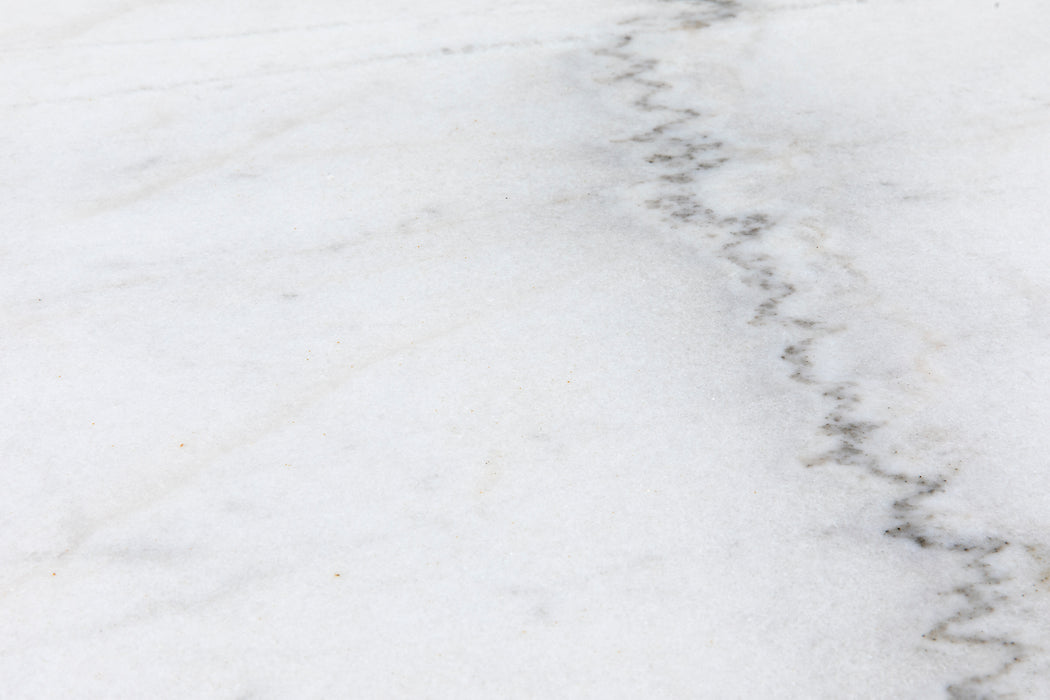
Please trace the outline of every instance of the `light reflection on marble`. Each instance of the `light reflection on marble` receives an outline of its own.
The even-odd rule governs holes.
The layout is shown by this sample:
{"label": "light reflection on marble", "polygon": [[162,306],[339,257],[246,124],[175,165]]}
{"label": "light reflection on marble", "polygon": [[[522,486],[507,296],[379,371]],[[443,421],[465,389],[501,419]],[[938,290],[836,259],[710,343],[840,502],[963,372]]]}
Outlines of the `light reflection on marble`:
{"label": "light reflection on marble", "polygon": [[2,29],[2,271],[5,495],[3,503],[0,674],[11,697],[579,697],[990,698],[1050,696],[1050,524],[1048,455],[1050,143],[1050,15],[1034,0],[795,2],[788,0],[352,3],[293,3],[19,4]]}

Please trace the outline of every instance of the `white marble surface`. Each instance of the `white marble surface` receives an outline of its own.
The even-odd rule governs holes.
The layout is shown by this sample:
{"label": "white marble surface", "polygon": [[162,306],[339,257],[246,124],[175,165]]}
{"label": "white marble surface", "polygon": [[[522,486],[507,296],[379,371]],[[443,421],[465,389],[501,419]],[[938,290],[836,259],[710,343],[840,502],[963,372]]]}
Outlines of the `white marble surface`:
{"label": "white marble surface", "polygon": [[658,0],[306,2],[9,2],[0,32],[0,211],[2,518],[0,522],[0,695],[13,698],[625,697],[710,698],[1050,698],[1050,87],[1050,11],[1041,0]]}

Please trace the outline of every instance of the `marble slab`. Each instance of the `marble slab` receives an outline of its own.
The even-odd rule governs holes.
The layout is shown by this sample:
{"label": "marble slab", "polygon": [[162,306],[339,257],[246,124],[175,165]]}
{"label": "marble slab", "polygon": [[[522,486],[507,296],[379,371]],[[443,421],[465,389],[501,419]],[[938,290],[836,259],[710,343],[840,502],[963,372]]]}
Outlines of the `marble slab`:
{"label": "marble slab", "polygon": [[0,215],[0,360],[3,487],[0,505],[0,696],[15,698],[1050,698],[1050,238],[1050,11],[1038,0],[494,0],[86,3],[12,2],[0,27]]}

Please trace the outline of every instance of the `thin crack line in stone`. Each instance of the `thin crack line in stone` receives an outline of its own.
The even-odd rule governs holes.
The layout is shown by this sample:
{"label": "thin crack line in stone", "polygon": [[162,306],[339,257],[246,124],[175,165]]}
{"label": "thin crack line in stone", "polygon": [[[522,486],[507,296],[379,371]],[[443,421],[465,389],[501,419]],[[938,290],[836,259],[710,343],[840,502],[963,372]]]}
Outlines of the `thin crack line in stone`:
{"label": "thin crack line in stone", "polygon": [[[669,221],[714,229],[719,233],[706,235],[722,244],[716,253],[741,271],[743,283],[767,294],[757,306],[750,325],[777,325],[799,338],[785,347],[781,357],[789,365],[790,379],[821,393],[821,398],[832,405],[818,431],[837,440],[837,445],[805,463],[806,468],[824,465],[861,468],[879,480],[909,488],[911,492],[895,501],[888,516],[891,522],[884,534],[962,557],[958,567],[977,573],[977,579],[945,592],[963,597],[965,607],[939,621],[922,637],[931,643],[1002,646],[1004,658],[996,670],[971,675],[947,685],[946,692],[952,699],[1003,697],[992,686],[1025,660],[1032,650],[1014,639],[998,635],[955,631],[959,626],[995,614],[997,605],[1010,598],[996,587],[1010,579],[994,575],[990,559],[1010,547],[1021,546],[1031,556],[1033,545],[1013,545],[1005,538],[992,535],[969,541],[934,521],[935,513],[923,511],[922,500],[946,490],[949,482],[945,475],[917,476],[885,469],[865,445],[885,424],[862,420],[856,411],[862,400],[853,382],[819,380],[813,371],[812,345],[842,329],[828,327],[817,319],[782,316],[778,311],[786,300],[800,293],[761,243],[777,223],[765,212],[723,217],[703,205],[690,187],[696,172],[717,168],[730,159],[722,153],[723,143],[704,134],[690,135],[689,139],[673,134],[684,127],[698,126],[703,114],[691,108],[675,108],[655,101],[660,94],[672,90],[672,84],[658,78],[659,60],[630,51],[635,35],[625,34],[610,47],[595,50],[596,55],[624,63],[626,69],[603,83],[613,87],[627,85],[642,92],[629,103],[645,113],[665,113],[671,118],[617,143],[652,145],[655,149],[643,159],[652,168],[669,169],[655,178],[665,189],[658,198],[646,202],[650,209],[660,210]],[[678,28],[696,29],[734,18],[738,5],[734,0],[696,0],[685,3],[700,10],[686,11],[677,16]],[[638,24],[650,18],[637,18],[624,24]],[[642,28],[638,33],[650,33],[653,29]],[[660,0],[668,4],[685,0]]]}

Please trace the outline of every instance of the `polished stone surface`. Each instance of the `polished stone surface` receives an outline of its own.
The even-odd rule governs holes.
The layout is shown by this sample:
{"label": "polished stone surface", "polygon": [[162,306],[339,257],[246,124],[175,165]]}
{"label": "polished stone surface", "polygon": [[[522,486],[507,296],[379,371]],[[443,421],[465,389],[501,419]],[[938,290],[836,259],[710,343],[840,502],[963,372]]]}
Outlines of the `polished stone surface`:
{"label": "polished stone surface", "polygon": [[1050,159],[1050,13],[1036,0],[658,0],[307,2],[76,3],[54,0],[4,9],[0,252],[3,508],[0,512],[0,676],[10,697],[207,698],[359,697],[1050,698]]}

